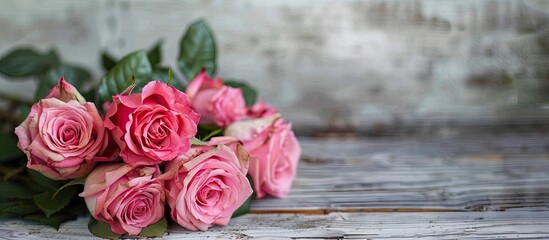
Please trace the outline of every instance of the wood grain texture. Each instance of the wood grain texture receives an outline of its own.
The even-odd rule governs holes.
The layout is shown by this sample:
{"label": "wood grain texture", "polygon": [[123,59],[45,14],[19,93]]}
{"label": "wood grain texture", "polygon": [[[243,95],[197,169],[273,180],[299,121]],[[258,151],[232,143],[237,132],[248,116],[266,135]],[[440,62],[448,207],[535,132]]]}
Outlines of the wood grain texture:
{"label": "wood grain texture", "polygon": [[[228,227],[214,227],[206,232],[191,232],[173,224],[162,239],[203,239],[207,238],[220,239],[348,239],[491,239],[495,238],[530,239],[549,239],[549,135],[545,133],[501,133],[496,135],[448,135],[444,137],[376,138],[366,138],[346,140],[321,140],[310,138],[300,138],[303,153],[294,187],[286,199],[263,199],[254,201],[251,214],[233,219]],[[81,218],[62,225],[59,231],[35,223],[11,219],[0,220],[0,239],[94,239],[87,229],[87,218]]]}
{"label": "wood grain texture", "polygon": [[262,213],[285,212],[318,213],[336,211],[384,212],[389,211],[469,211],[504,210],[509,208],[549,206],[549,134],[500,134],[496,136],[474,135],[442,138],[399,138],[320,141],[306,138],[300,139],[303,149],[303,153],[298,175],[291,193],[286,199],[266,199],[253,202],[253,213]]}
{"label": "wood grain texture", "polygon": [[[169,227],[169,232],[163,235],[161,239],[314,239],[382,239],[386,238],[395,239],[490,239],[501,238],[524,239],[544,239],[549,238],[549,209],[531,211],[481,212],[422,213],[372,213],[368,214],[352,213],[332,213],[324,215],[274,214],[250,214],[231,220],[230,225],[225,227],[214,227],[205,232],[191,232],[173,224]],[[0,239],[77,239],[81,240],[96,239],[89,232],[86,226],[87,219],[81,218],[75,221],[63,224],[59,231],[36,224],[17,220],[0,222]]]}

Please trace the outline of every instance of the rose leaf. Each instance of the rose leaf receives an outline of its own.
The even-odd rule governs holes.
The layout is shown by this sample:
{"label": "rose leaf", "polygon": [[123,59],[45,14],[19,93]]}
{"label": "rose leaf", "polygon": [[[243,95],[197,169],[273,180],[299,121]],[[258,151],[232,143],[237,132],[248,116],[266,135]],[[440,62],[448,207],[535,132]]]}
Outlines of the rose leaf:
{"label": "rose leaf", "polygon": [[[151,80],[157,80],[166,83],[168,83],[169,77],[169,68],[161,67],[155,67],[152,72],[151,75]],[[172,78],[171,85],[172,86],[181,91],[182,91],[186,88],[185,87],[181,82],[181,80],[174,74],[172,74]]]}
{"label": "rose leaf", "polygon": [[119,235],[111,231],[109,224],[105,222],[101,221],[99,221],[90,216],[90,220],[88,224],[88,228],[90,232],[94,235],[98,237],[112,239],[119,239],[121,235]]}
{"label": "rose leaf", "polygon": [[112,96],[120,93],[129,87],[132,83],[132,77],[135,76],[136,84],[138,86],[143,86],[148,82],[152,80],[148,78],[152,72],[152,67],[145,51],[137,51],[126,56],[122,60],[106,73],[100,81],[97,92],[100,107],[104,102],[111,101]]}
{"label": "rose leaf", "polygon": [[20,48],[12,51],[3,56],[0,60],[0,73],[4,74],[10,77],[27,77],[42,74],[46,72],[50,67],[59,64],[59,59],[55,51],[52,50],[46,54],[42,54],[33,49],[29,48]]}
{"label": "rose leaf", "polygon": [[162,219],[155,223],[147,227],[142,229],[142,231],[138,234],[139,236],[148,237],[159,237],[163,235],[166,232],[167,228],[167,221],[165,217],[162,218]]}
{"label": "rose leaf", "polygon": [[36,171],[29,169],[27,169],[27,171],[32,180],[33,183],[41,186],[53,191],[55,191],[61,187],[62,183],[62,182],[49,179],[40,173]]}
{"label": "rose leaf", "polygon": [[107,52],[105,51],[101,53],[101,62],[104,69],[104,70],[108,71],[114,67],[117,63],[117,62],[114,57],[113,57]]}
{"label": "rose leaf", "polygon": [[78,188],[73,186],[62,190],[58,194],[54,196],[55,192],[51,191],[47,191],[37,195],[33,196],[34,203],[41,209],[44,214],[48,217],[62,209],[67,206],[74,196],[76,195]]}
{"label": "rose leaf", "polygon": [[216,43],[213,34],[208,25],[204,20],[198,20],[190,25],[181,40],[178,60],[179,69],[189,81],[192,79],[204,69],[210,77],[215,76],[216,70]]}
{"label": "rose leaf", "polygon": [[161,61],[162,57],[161,50],[162,40],[161,40],[157,42],[154,47],[147,52],[147,56],[151,64],[151,66],[155,66],[159,64]]}
{"label": "rose leaf", "polygon": [[24,185],[17,183],[9,181],[3,181],[1,182],[0,183],[0,196],[2,196],[2,198],[15,199],[32,199],[33,197],[33,192],[29,190]]}
{"label": "rose leaf", "polygon": [[56,190],[52,198],[55,198],[57,194],[64,189],[70,186],[79,185],[84,185],[87,176],[82,176],[82,177],[74,179],[60,187],[60,188],[53,190]]}
{"label": "rose leaf", "polygon": [[55,67],[49,69],[45,74],[40,77],[40,82],[36,90],[35,95],[35,100],[37,101],[43,98],[48,95],[49,91],[58,83],[60,76],[64,76],[65,80],[76,88],[80,88],[84,83],[89,83],[91,80],[91,75],[89,71],[84,68],[77,66],[63,63]]}
{"label": "rose leaf", "polygon": [[12,200],[14,201],[4,202],[0,203],[0,216],[14,216],[18,217],[30,214],[36,213],[40,211],[39,209],[32,201],[28,200]]}
{"label": "rose leaf", "polygon": [[10,161],[18,157],[23,156],[23,152],[17,147],[17,141],[13,134],[11,133],[0,133],[0,142],[3,144],[0,144],[0,163],[2,163]]}
{"label": "rose leaf", "polygon": [[224,129],[220,128],[212,131],[200,140],[204,141],[207,141],[213,137],[218,136],[223,136],[223,130]]}

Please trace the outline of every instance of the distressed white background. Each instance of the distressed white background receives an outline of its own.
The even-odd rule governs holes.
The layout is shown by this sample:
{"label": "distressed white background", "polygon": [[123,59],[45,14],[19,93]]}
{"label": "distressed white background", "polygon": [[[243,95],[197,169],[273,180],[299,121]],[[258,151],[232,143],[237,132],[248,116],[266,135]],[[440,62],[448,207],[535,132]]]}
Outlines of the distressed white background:
{"label": "distressed white background", "polygon": [[[549,1],[480,1],[476,0],[456,1],[390,1],[322,0],[244,1],[114,0],[86,1],[62,0],[50,1],[2,0],[0,6],[0,54],[5,54],[14,46],[31,45],[44,49],[55,46],[66,61],[90,67],[96,80],[103,74],[100,64],[99,52],[104,49],[118,58],[134,50],[148,48],[163,39],[163,63],[174,67],[180,38],[188,24],[198,18],[207,19],[217,38],[219,75],[224,78],[245,80],[258,89],[262,99],[275,105],[298,127],[315,126],[348,126],[369,127],[373,125],[417,122],[426,126],[437,121],[496,121],[500,119],[531,118],[547,114],[546,104],[549,100]],[[34,90],[32,82],[7,81],[0,75],[0,90],[31,96]]]}

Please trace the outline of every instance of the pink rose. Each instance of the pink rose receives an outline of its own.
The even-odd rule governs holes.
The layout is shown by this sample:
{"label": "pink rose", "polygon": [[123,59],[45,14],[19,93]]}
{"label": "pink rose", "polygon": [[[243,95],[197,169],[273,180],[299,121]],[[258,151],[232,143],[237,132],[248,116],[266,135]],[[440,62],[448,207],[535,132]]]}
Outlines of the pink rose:
{"label": "pink rose", "polygon": [[162,181],[156,179],[160,174],[159,166],[141,166],[133,167],[127,164],[121,163],[112,163],[99,166],[92,171],[87,178],[85,184],[84,191],[79,195],[84,198],[87,206],[91,214],[95,219],[109,223],[111,231],[117,234],[123,234],[136,235],[140,233],[142,229],[159,221],[164,215],[165,194]]}
{"label": "pink rose", "polygon": [[28,158],[27,167],[37,171],[50,178],[56,180],[74,179],[85,175],[92,169],[97,155],[107,147],[108,135],[98,112],[93,103],[87,103],[73,86],[67,83],[61,77],[58,84],[52,90],[46,99],[41,100],[33,105],[27,118],[14,130],[19,139],[18,147],[25,152]]}
{"label": "pink rose", "polygon": [[113,95],[113,103],[109,104],[105,119],[105,125],[112,133],[114,140],[120,148],[120,155],[123,161],[131,165],[150,165],[159,163],[163,161],[169,161],[186,152],[190,147],[190,139],[194,137],[197,131],[197,124],[200,118],[198,114],[193,111],[186,95],[175,88],[158,81],[152,81],[143,88],[142,92],[129,95]]}
{"label": "pink rose", "polygon": [[[206,231],[211,225],[227,225],[234,211],[240,207],[252,193],[252,189],[246,177],[248,163],[247,154],[240,145],[236,146],[238,154],[230,148],[224,145],[213,146],[210,142],[208,145],[192,148],[192,156],[185,155],[167,164],[166,173],[159,178],[165,180],[167,201],[171,209],[171,218],[180,225],[190,230],[199,230]],[[217,139],[222,142],[227,139]]]}
{"label": "pink rose", "polygon": [[284,197],[289,193],[296,171],[301,152],[300,146],[291,128],[291,124],[285,123],[278,113],[269,117],[252,120],[243,120],[230,125],[225,131],[225,135],[235,137],[242,141],[245,149],[251,154],[249,172],[254,182],[257,198],[263,198],[266,194],[277,197]]}
{"label": "pink rose", "polygon": [[210,124],[215,124],[220,127],[224,127],[245,117],[246,113],[246,107],[244,98],[241,89],[224,86],[221,79],[210,79],[203,70],[187,87],[186,91],[191,101],[193,108],[202,116],[201,123]]}
{"label": "pink rose", "polygon": [[246,116],[251,119],[263,118],[266,117],[274,115],[279,112],[275,108],[261,101],[258,101],[257,103],[247,109],[247,113]]}

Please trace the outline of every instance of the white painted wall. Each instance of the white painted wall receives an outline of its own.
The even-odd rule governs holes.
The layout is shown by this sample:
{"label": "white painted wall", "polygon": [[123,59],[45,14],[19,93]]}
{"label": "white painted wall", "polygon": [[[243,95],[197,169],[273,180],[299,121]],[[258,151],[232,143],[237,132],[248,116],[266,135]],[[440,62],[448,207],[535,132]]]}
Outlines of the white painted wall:
{"label": "white painted wall", "polygon": [[[322,0],[244,1],[112,0],[88,1],[60,0],[52,1],[2,0],[0,11],[0,54],[4,54],[13,47],[28,44],[44,49],[55,46],[66,60],[88,66],[93,70],[95,79],[99,79],[103,72],[99,63],[99,52],[106,49],[113,55],[120,57],[136,49],[151,47],[157,41],[163,38],[163,62],[174,67],[180,38],[188,23],[198,18],[206,18],[215,32],[219,49],[219,73],[221,77],[246,80],[260,91],[260,98],[279,107],[286,117],[299,126],[351,125],[365,127],[381,123],[432,122],[438,119],[462,119],[476,121],[515,117],[518,109],[542,106],[539,115],[548,113],[542,108],[549,98],[549,1],[429,1],[367,1],[352,0],[332,1]],[[34,86],[30,83],[10,82],[0,75],[0,90],[32,96]]]}

